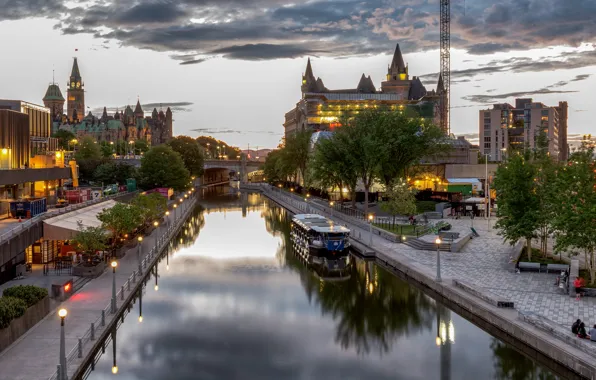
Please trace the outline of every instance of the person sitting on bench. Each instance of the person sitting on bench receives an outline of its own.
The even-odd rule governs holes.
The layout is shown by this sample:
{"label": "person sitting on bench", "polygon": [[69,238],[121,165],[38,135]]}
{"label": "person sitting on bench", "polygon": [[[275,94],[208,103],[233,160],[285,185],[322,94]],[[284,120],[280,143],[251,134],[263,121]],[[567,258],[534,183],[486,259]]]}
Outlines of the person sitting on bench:
{"label": "person sitting on bench", "polygon": [[583,322],[579,319],[577,319],[572,325],[571,330],[573,334],[577,335],[579,331],[579,325]]}
{"label": "person sitting on bench", "polygon": [[582,321],[579,326],[577,337],[584,339],[590,339],[590,337],[587,333],[585,327],[585,325]]}

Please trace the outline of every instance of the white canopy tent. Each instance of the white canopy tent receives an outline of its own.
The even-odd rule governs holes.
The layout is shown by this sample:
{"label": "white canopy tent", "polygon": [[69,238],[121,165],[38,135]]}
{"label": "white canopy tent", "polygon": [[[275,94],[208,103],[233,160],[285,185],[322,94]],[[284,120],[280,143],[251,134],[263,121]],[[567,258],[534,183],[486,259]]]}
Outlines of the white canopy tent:
{"label": "white canopy tent", "polygon": [[69,240],[75,237],[76,234],[79,230],[78,222],[81,222],[83,227],[97,227],[101,226],[101,222],[97,219],[97,215],[104,210],[112,208],[117,202],[109,199],[108,201],[90,206],[48,219],[44,221],[44,239],[51,240]]}

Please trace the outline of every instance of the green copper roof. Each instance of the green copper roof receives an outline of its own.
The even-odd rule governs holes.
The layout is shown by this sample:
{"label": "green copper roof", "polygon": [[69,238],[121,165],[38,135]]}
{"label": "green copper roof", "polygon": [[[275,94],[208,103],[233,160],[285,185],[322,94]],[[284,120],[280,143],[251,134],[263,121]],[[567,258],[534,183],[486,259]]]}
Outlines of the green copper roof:
{"label": "green copper roof", "polygon": [[58,85],[54,84],[49,85],[49,86],[43,99],[45,101],[53,100],[57,100],[64,101],[65,100],[60,90]]}

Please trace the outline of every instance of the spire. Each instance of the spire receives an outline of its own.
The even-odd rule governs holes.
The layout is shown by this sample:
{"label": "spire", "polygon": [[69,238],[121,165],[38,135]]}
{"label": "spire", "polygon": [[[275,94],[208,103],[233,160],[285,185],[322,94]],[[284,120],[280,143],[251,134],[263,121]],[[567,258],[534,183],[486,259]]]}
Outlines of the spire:
{"label": "spire", "polygon": [[140,102],[138,99],[137,102],[134,112],[136,114],[144,114],[144,113],[141,107]]}
{"label": "spire", "polygon": [[154,108],[152,112],[152,117],[153,119],[157,119],[158,117],[158,112],[156,108]]}
{"label": "spire", "polygon": [[101,118],[103,119],[107,119],[108,118],[107,109],[104,105],[102,116]]}
{"label": "spire", "polygon": [[437,94],[440,94],[444,92],[444,83],[443,78],[441,73],[439,76],[437,88]]}
{"label": "spire", "polygon": [[396,43],[396,47],[391,65],[391,68],[397,68],[399,73],[406,72],[406,66],[404,62],[402,54],[398,43],[397,45]]}
{"label": "spire", "polygon": [[307,65],[305,73],[305,78],[313,79],[313,80],[315,79],[311,65],[310,58],[308,58]]}
{"label": "spire", "polygon": [[166,115],[169,114],[170,114],[171,116],[172,112],[169,106],[166,111]]}
{"label": "spire", "polygon": [[81,77],[78,65],[77,59],[75,56],[71,73],[71,78],[73,78],[76,80],[80,80]]}

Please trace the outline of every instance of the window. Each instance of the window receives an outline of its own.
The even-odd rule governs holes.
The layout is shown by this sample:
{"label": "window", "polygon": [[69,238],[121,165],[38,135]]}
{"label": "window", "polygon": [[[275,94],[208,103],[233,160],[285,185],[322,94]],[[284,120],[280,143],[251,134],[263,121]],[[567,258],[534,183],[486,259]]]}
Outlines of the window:
{"label": "window", "polygon": [[484,146],[485,150],[486,148],[490,149],[491,145],[490,143],[485,143]]}
{"label": "window", "polygon": [[484,142],[490,142],[491,141],[491,137],[484,137]]}

